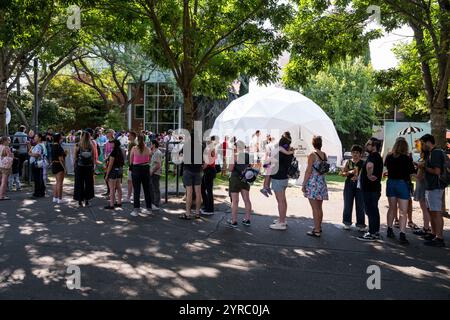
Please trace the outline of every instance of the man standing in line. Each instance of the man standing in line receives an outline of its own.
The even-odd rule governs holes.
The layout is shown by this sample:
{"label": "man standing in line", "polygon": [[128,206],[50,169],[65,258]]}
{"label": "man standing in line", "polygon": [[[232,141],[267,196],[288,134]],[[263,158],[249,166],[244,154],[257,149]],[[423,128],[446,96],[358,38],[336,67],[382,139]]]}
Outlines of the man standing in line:
{"label": "man standing in line", "polygon": [[434,135],[426,134],[420,138],[422,149],[426,153],[425,162],[419,163],[419,168],[425,170],[425,186],[426,188],[425,197],[430,216],[431,229],[431,234],[429,234],[424,237],[426,241],[424,244],[428,246],[439,247],[444,247],[443,230],[444,225],[443,216],[443,202],[446,185],[440,181],[439,177],[445,168],[445,158],[447,155],[441,150],[436,148]]}
{"label": "man standing in line", "polygon": [[361,171],[360,180],[361,187],[363,194],[366,215],[368,216],[369,226],[368,232],[363,235],[358,237],[357,239],[363,241],[375,241],[380,239],[379,233],[380,229],[380,216],[378,204],[381,194],[381,181],[383,169],[383,161],[381,156],[379,153],[381,146],[380,141],[372,136],[366,144],[366,150],[369,154],[369,155]]}

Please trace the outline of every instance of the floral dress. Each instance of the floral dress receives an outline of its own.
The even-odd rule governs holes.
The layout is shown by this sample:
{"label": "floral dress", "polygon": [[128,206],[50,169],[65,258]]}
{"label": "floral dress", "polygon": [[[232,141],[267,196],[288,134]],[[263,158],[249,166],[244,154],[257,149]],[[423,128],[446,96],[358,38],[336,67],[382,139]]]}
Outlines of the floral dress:
{"label": "floral dress", "polygon": [[316,160],[313,164],[312,172],[307,182],[305,189],[306,189],[305,196],[306,198],[314,200],[328,200],[328,191],[326,182],[325,175],[320,175],[314,167],[318,168],[321,162],[320,160]]}

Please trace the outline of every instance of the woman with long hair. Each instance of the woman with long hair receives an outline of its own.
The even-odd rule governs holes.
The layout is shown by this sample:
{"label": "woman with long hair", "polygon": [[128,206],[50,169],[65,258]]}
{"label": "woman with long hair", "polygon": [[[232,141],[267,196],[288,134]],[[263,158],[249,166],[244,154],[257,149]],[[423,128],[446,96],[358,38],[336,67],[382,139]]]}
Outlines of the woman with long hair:
{"label": "woman with long hair", "polygon": [[0,200],[9,200],[9,198],[5,196],[8,184],[8,176],[12,173],[13,155],[9,147],[10,143],[10,138],[4,135],[0,140],[0,152],[1,166],[0,171],[1,175],[0,194]]}
{"label": "woman with long hair", "polygon": [[137,138],[138,144],[132,148],[130,158],[130,163],[132,174],[132,180],[134,192],[133,200],[134,208],[130,214],[133,216],[138,216],[138,212],[140,207],[140,197],[141,185],[143,189],[147,211],[144,209],[142,213],[146,214],[148,210],[152,210],[152,189],[150,181],[150,167],[151,151],[145,144],[145,137],[143,134],[139,134]]}
{"label": "woman with long hair", "polygon": [[[110,153],[108,161],[108,166],[106,170],[106,179],[109,186],[110,192],[109,205],[105,206],[105,209],[112,210],[116,207],[122,207],[122,183],[123,173],[124,159],[120,141],[118,140],[114,140],[114,147],[112,152]],[[116,201],[116,192],[117,194],[117,204]]]}
{"label": "woman with long hair", "polygon": [[34,189],[33,197],[45,197],[45,192],[46,188],[44,178],[44,169],[46,165],[46,151],[45,144],[46,142],[44,134],[39,133],[35,135],[34,142],[36,143],[29,153],[30,157],[30,164],[32,169],[34,184],[35,188]]}
{"label": "woman with long hair", "polygon": [[413,161],[409,155],[409,146],[405,139],[397,139],[394,145],[391,153],[387,155],[384,164],[386,166],[388,173],[388,179],[386,189],[386,196],[388,197],[389,207],[387,215],[387,225],[388,223],[387,237],[391,238],[395,238],[395,235],[393,231],[393,224],[397,208],[399,209],[400,217],[400,230],[399,243],[405,245],[409,243],[405,235],[408,216],[408,205],[411,195],[410,185],[411,177],[415,172]]}
{"label": "woman with long hair", "polygon": [[58,203],[58,204],[62,203],[63,185],[65,176],[67,172],[65,162],[66,153],[60,144],[63,140],[63,136],[59,133],[54,136],[53,141],[52,148],[51,153],[52,151],[52,172],[55,176],[56,181],[53,190],[53,203]]}
{"label": "woman with long hair", "polygon": [[75,173],[74,196],[74,200],[78,201],[80,207],[82,207],[84,202],[85,206],[89,206],[89,202],[94,196],[94,156],[93,147],[90,138],[90,134],[84,130],[81,135],[79,143],[75,146],[75,158],[74,165]]}
{"label": "woman with long hair", "polygon": [[328,191],[325,178],[325,174],[321,173],[319,169],[322,162],[327,162],[327,155],[321,150],[322,146],[322,138],[319,136],[314,136],[312,140],[314,151],[309,154],[308,159],[307,170],[306,168],[303,184],[302,191],[304,195],[309,201],[312,208],[314,223],[314,229],[306,234],[313,237],[320,237],[322,232],[321,226],[323,218],[323,211],[322,206],[324,200],[328,200]]}
{"label": "woman with long hair", "polygon": [[278,146],[274,153],[278,153],[278,157],[272,158],[271,161],[272,162],[271,171],[272,190],[274,191],[278,205],[279,218],[270,226],[271,229],[276,230],[286,230],[287,228],[286,218],[287,210],[286,189],[288,186],[288,170],[292,162],[294,151],[291,147],[292,140],[290,132],[285,132],[279,141]]}

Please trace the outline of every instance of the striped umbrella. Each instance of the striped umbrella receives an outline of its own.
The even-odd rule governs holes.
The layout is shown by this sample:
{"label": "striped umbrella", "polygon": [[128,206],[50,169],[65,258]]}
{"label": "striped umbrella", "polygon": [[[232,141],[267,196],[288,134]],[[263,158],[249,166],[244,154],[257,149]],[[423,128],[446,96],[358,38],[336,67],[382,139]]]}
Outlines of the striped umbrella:
{"label": "striped umbrella", "polygon": [[398,136],[406,135],[410,135],[410,143],[411,143],[410,147],[412,148],[413,144],[412,139],[412,134],[419,133],[417,132],[422,132],[423,130],[422,128],[416,127],[409,125],[410,126],[398,132]]}
{"label": "striped umbrella", "polygon": [[420,132],[424,131],[423,130],[422,128],[416,127],[410,125],[410,126],[406,128],[401,130],[398,134],[399,136],[403,135],[412,134]]}

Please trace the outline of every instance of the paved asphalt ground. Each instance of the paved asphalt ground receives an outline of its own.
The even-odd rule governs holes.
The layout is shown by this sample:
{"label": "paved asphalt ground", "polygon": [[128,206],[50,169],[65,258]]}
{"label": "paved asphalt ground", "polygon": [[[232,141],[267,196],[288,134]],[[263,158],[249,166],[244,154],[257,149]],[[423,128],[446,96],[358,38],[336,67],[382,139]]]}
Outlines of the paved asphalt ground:
{"label": "paved asphalt ground", "polygon": [[[298,189],[290,188],[288,194],[289,211],[288,230],[284,232],[268,230],[268,226],[275,217],[276,204],[274,199],[265,199],[254,187],[252,193],[255,213],[250,228],[240,225],[238,229],[227,228],[224,224],[228,207],[225,189],[217,190],[217,211],[214,216],[194,221],[184,221],[177,218],[183,207],[181,199],[172,197],[162,211],[146,217],[130,217],[131,204],[112,212],[102,209],[106,202],[103,198],[95,198],[89,208],[79,208],[73,200],[63,205],[53,205],[50,198],[38,200],[30,199],[31,192],[10,193],[11,200],[0,202],[0,299],[418,299],[450,299],[450,224],[446,218],[447,248],[429,248],[424,246],[422,240],[409,233],[410,246],[404,247],[391,240],[385,239],[378,243],[363,243],[355,239],[358,231],[343,231],[340,226],[342,207],[342,185],[330,185],[330,201],[325,203],[325,218],[322,238],[316,239],[305,235],[312,225],[310,208]],[[68,265],[78,265],[81,272],[81,289],[68,290],[66,282]],[[367,268],[371,265],[379,265],[381,274],[381,290],[367,289]],[[385,220],[386,201],[380,203],[383,224]],[[415,203],[415,221],[420,224],[420,213]],[[70,199],[71,190],[68,186],[66,198]],[[97,195],[105,191],[97,186]]]}

